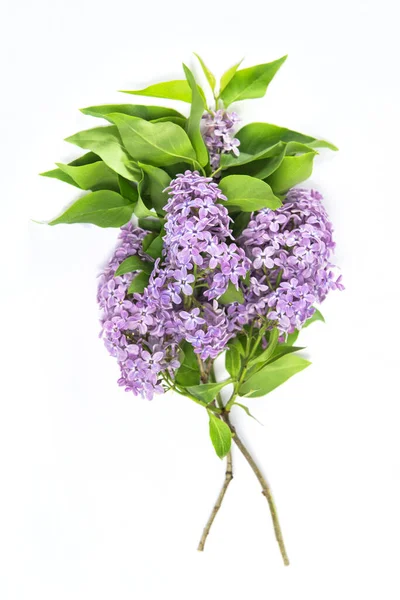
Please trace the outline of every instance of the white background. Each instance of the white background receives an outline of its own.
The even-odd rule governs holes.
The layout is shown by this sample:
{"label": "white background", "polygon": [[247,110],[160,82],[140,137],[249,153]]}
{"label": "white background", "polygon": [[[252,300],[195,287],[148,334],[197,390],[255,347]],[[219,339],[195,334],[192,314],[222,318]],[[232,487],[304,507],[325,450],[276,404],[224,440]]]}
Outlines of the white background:
{"label": "white background", "polygon": [[[399,157],[398,13],[396,0],[245,2],[207,3],[70,0],[4,1],[1,10],[1,162],[2,354],[0,437],[0,596],[2,600],[216,599],[221,597],[281,600],[399,599],[400,520],[399,363]],[[323,192],[336,230],[337,260],[344,274],[346,292],[334,292],[322,308],[328,324],[315,324],[301,336],[314,365],[265,398],[248,401],[263,427],[239,413],[234,418],[268,475],[275,495],[292,566],[282,567],[265,500],[245,462],[235,453],[235,477],[203,554],[195,552],[198,539],[223,477],[223,464],[216,458],[208,438],[207,419],[198,406],[180,397],[159,397],[150,403],[127,395],[116,385],[117,367],[98,339],[96,276],[113,248],[117,231],[77,225],[51,228],[31,222],[55,216],[75,196],[75,189],[59,182],[38,177],[37,173],[74,157],[74,148],[61,140],[95,122],[77,112],[79,107],[110,102],[130,102],[132,98],[115,92],[181,76],[180,61],[195,65],[190,51],[198,51],[217,75],[245,55],[244,67],[290,54],[265,97],[236,107],[245,120],[265,120],[331,140],[340,147],[340,153],[321,152],[311,183]]]}

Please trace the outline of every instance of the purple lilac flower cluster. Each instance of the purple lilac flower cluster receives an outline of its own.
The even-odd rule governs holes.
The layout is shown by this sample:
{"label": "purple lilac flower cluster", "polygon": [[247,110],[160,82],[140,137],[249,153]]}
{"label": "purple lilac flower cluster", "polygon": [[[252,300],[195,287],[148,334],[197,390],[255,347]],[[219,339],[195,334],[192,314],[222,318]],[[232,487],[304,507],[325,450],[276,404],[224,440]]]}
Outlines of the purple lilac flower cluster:
{"label": "purple lilac flower cluster", "polygon": [[227,153],[232,152],[238,157],[239,151],[238,147],[240,144],[239,140],[233,137],[233,131],[239,120],[238,116],[235,112],[229,113],[224,110],[218,110],[204,114],[202,120],[202,135],[210,155],[210,163],[213,170],[219,167],[221,153]]}
{"label": "purple lilac flower cluster", "polygon": [[175,330],[179,337],[191,343],[196,353],[204,360],[216,358],[224,349],[228,341],[233,335],[225,308],[219,305],[216,299],[225,293],[230,282],[238,288],[240,278],[245,276],[251,265],[243,250],[231,241],[233,237],[229,226],[231,222],[227,209],[218,202],[226,199],[217,185],[211,178],[202,177],[198,172],[187,171],[177,176],[168,189],[170,198],[165,208],[166,215],[163,262],[161,266],[157,265],[157,277],[150,279],[149,291],[156,289],[157,296],[163,297],[165,303],[171,308]]}
{"label": "purple lilac flower cluster", "polygon": [[[245,325],[252,323],[257,327],[262,324],[277,325],[283,335],[300,328],[314,312],[313,303],[323,301],[330,289],[344,289],[330,260],[335,245],[332,239],[332,226],[321,202],[322,197],[317,191],[298,189],[289,191],[282,207],[274,211],[265,209],[253,214],[248,226],[234,244],[230,226],[231,220],[226,209],[221,203],[225,198],[217,184],[196,172],[186,171],[171,182],[167,204],[163,256],[155,261],[143,252],[142,242],[146,232],[129,223],[120,230],[121,241],[100,280],[98,299],[103,312],[102,334],[109,352],[117,358],[121,371],[119,382],[127,390],[151,399],[154,393],[163,391],[163,381],[170,381],[179,365],[179,346],[183,340],[189,342],[202,360],[215,359],[226,347],[228,341]],[[148,285],[142,294],[128,294],[128,288],[136,272],[115,277],[116,270],[124,259],[135,254],[154,264]],[[230,283],[243,291],[244,302],[224,306],[218,301]]]}
{"label": "purple lilac flower cluster", "polygon": [[249,287],[244,288],[245,304],[231,307],[231,317],[239,319],[245,323],[262,316],[267,316],[268,320],[276,322],[281,333],[289,333],[301,328],[304,323],[316,311],[312,304],[322,302],[330,290],[343,288],[342,282],[330,260],[335,245],[332,238],[332,225],[322,204],[322,195],[313,190],[293,188],[288,193],[282,207],[274,211],[265,209],[255,213],[238,241],[252,262]]}
{"label": "purple lilac flower cluster", "polygon": [[115,273],[121,263],[129,256],[137,255],[144,260],[154,261],[142,251],[142,241],[146,234],[144,230],[135,227],[130,223],[121,228],[120,243],[100,279],[98,290],[98,302],[103,311],[101,334],[111,355],[116,357],[121,370],[121,377],[117,382],[127,390],[150,399],[154,393],[164,391],[161,382],[161,373],[166,371],[172,375],[180,363],[176,360],[178,339],[169,330],[160,300],[154,299],[146,289],[143,294],[128,295],[129,286],[137,272],[129,273],[115,277]]}

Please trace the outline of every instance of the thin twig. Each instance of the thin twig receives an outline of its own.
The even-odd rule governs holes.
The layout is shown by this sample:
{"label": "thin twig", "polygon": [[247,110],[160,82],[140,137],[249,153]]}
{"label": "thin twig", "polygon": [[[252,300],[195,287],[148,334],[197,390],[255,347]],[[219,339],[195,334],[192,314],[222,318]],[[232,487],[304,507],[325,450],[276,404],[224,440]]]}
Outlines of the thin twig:
{"label": "thin twig", "polygon": [[233,440],[249,464],[258,480],[261,486],[263,495],[266,497],[269,507],[272,519],[275,534],[285,566],[289,566],[289,561],[286,550],[281,529],[275,504],[271,490],[267,482],[258,466],[248,450],[236,432],[234,427],[230,421],[229,414],[223,411],[222,416],[223,420],[228,424],[233,434]]}
{"label": "thin twig", "polygon": [[224,482],[220,492],[211,513],[209,518],[204,528],[197,550],[203,552],[207,537],[209,534],[211,527],[220,508],[226,492],[229,485],[233,477],[232,455],[230,451],[226,458],[226,469]]}

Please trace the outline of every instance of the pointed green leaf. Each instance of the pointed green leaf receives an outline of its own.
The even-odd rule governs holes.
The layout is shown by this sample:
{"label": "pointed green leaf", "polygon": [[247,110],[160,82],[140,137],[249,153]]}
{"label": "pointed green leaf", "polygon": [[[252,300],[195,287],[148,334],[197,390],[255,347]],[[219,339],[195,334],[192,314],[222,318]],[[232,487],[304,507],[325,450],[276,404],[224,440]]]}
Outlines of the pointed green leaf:
{"label": "pointed green leaf", "polygon": [[209,432],[211,440],[217,455],[221,459],[227,455],[230,450],[231,446],[232,435],[231,431],[229,427],[226,423],[209,411],[208,410],[209,418]]}
{"label": "pointed green leaf", "polygon": [[245,59],[241,59],[240,61],[228,69],[222,76],[220,82],[220,94],[225,88],[229,83],[235,74],[237,70],[243,61]]}
{"label": "pointed green leaf", "polygon": [[309,145],[313,148],[324,148],[329,149],[333,151],[338,151],[338,147],[331,143],[325,140],[315,140],[309,143]]}
{"label": "pointed green leaf", "polygon": [[189,393],[206,404],[208,404],[214,400],[222,388],[231,383],[230,379],[220,383],[209,383],[186,387]]}
{"label": "pointed green leaf", "polygon": [[[59,168],[44,172],[39,175],[57,179],[59,180],[75,186],[75,187],[79,187],[76,181],[65,172]],[[71,167],[76,167],[85,165],[92,164],[99,161],[101,157],[91,152],[89,152],[67,164]]]}
{"label": "pointed green leaf", "polygon": [[285,61],[287,57],[285,56],[270,63],[263,64],[240,70],[236,72],[221,93],[220,96],[226,107],[233,102],[246,99],[259,98],[265,95],[268,86],[271,81],[280,67]]}
{"label": "pointed green leaf", "polygon": [[253,375],[242,384],[239,391],[239,395],[250,397],[257,397],[266,395],[294,375],[309,366],[311,363],[305,359],[295,354],[287,354],[270,363]]}
{"label": "pointed green leaf", "polygon": [[260,363],[268,363],[272,357],[277,346],[279,338],[279,332],[277,328],[274,328],[270,333],[268,343],[268,347],[258,355],[249,362],[249,367],[253,366]]}
{"label": "pointed green leaf", "polygon": [[300,332],[296,329],[295,331],[287,335],[286,342],[287,345],[289,346],[293,346],[293,345],[296,341],[298,337]]}
{"label": "pointed green leaf", "polygon": [[226,350],[225,361],[225,367],[229,374],[233,379],[237,379],[239,375],[241,368],[241,358],[238,349],[234,346],[231,347]]}
{"label": "pointed green leaf", "polygon": [[238,290],[232,282],[229,282],[228,287],[225,293],[218,298],[218,302],[224,305],[228,305],[236,302],[243,305],[244,300],[243,291],[239,288]]}
{"label": "pointed green leaf", "polygon": [[192,91],[192,99],[190,115],[187,121],[186,130],[193,147],[196,153],[198,162],[201,166],[205,166],[208,163],[209,159],[208,151],[200,131],[200,122],[205,109],[205,103],[203,98],[199,91],[198,87],[192,73],[184,63],[183,68],[188,82]]}
{"label": "pointed green leaf", "polygon": [[[223,163],[229,165],[225,168],[229,169],[229,174],[243,174],[260,179],[265,179],[270,175],[281,165],[286,153],[286,145],[282,141],[267,150],[254,155],[244,154],[239,155],[239,160],[242,156],[241,164],[236,165],[234,161],[230,161]],[[222,155],[222,157],[231,155]]]}
{"label": "pointed green leaf", "polygon": [[147,272],[141,271],[135,276],[130,285],[128,289],[128,294],[132,294],[137,293],[142,294],[145,289],[148,285],[150,276]]}
{"label": "pointed green leaf", "polygon": [[144,237],[142,241],[142,247],[144,252],[146,252],[148,248],[155,239],[157,238],[158,234],[154,232],[151,232]]}
{"label": "pointed green leaf", "polygon": [[187,119],[184,117],[176,117],[172,116],[170,117],[164,117],[156,119],[151,120],[152,123],[156,123],[169,122],[173,123],[179,126],[184,129],[186,128],[187,123]]}
{"label": "pointed green leaf", "polygon": [[138,118],[115,113],[108,117],[116,124],[126,149],[134,160],[155,166],[171,165],[175,163],[184,162],[194,165],[196,161],[196,154],[185,131],[177,125],[169,122],[163,123],[151,123]]}
{"label": "pointed green leaf", "polygon": [[128,273],[136,271],[143,271],[148,274],[151,274],[154,266],[154,263],[141,259],[138,255],[132,255],[125,259],[119,266],[115,273],[115,277]]}
{"label": "pointed green leaf", "polygon": [[135,90],[131,91],[127,90],[121,90],[125,93],[136,95],[171,99],[184,101],[185,102],[190,103],[192,99],[191,89],[186,80],[171,80],[173,81],[164,82],[152,85],[141,90]]}
{"label": "pointed green leaf", "polygon": [[117,174],[106,165],[103,161],[93,162],[95,163],[79,166],[72,166],[68,164],[56,163],[59,169],[65,173],[74,180],[79,188],[85,190],[110,190],[117,191],[119,190]]}
{"label": "pointed green leaf", "polygon": [[241,149],[240,153],[237,157],[232,154],[222,154],[221,156],[220,165],[222,169],[235,168],[264,159],[273,157],[279,155],[283,152],[283,156],[285,154],[286,146],[285,142],[280,142],[263,148],[259,151],[253,153],[249,153]]}
{"label": "pointed green leaf", "polygon": [[247,406],[237,402],[234,402],[233,406],[237,406],[241,408],[245,411],[247,415],[256,421],[261,425],[263,424],[253,415],[251,413],[248,407]]}
{"label": "pointed green leaf", "polygon": [[135,203],[138,201],[138,186],[123,177],[119,175],[118,177],[119,189],[122,196],[130,201],[130,202]]}
{"label": "pointed green leaf", "polygon": [[183,342],[181,348],[183,355],[179,369],[175,372],[175,380],[179,385],[186,386],[197,386],[200,381],[200,373],[198,361],[192,345],[188,342]]}
{"label": "pointed green leaf", "polygon": [[299,347],[292,345],[287,342],[286,343],[282,343],[277,346],[271,359],[270,362],[273,362],[278,359],[285,355],[294,353],[306,349],[303,347]]}
{"label": "pointed green leaf", "polygon": [[57,179],[63,182],[67,183],[76,187],[79,188],[79,186],[69,175],[59,168],[55,169],[53,169],[46,172],[39,173],[41,177],[42,176]]}
{"label": "pointed green leaf", "polygon": [[280,194],[285,192],[294,186],[306,180],[311,176],[313,168],[313,161],[315,156],[315,152],[311,152],[305,154],[293,156],[288,156],[284,158],[280,166],[268,177],[267,181],[276,194]]}
{"label": "pointed green leaf", "polygon": [[155,106],[128,104],[109,104],[107,105],[92,106],[86,108],[80,109],[83,114],[101,118],[108,120],[108,115],[112,113],[120,113],[141,118],[148,121],[167,117],[172,117],[185,118],[182,114],[171,108]]}
{"label": "pointed green leaf", "polygon": [[88,149],[94,152],[113,170],[129,180],[134,181],[138,181],[138,177],[142,174],[136,170],[122,144],[117,127],[113,126],[95,128],[80,132],[66,139],[66,141],[76,145],[82,148]]}
{"label": "pointed green leaf", "polygon": [[315,311],[312,316],[308,319],[307,320],[303,326],[303,328],[307,327],[311,324],[317,321],[320,321],[325,322],[325,320],[321,312],[317,309],[315,309]]}
{"label": "pointed green leaf", "polygon": [[155,217],[143,217],[139,218],[138,223],[139,227],[140,227],[145,230],[158,233],[161,231],[163,224],[163,220],[160,219],[154,216]]}
{"label": "pointed green leaf", "polygon": [[234,222],[232,226],[232,231],[235,238],[239,237],[239,236],[247,226],[251,218],[251,213],[247,212],[240,212],[234,215]]}
{"label": "pointed green leaf", "polygon": [[166,233],[164,232],[156,237],[155,237],[151,244],[147,247],[146,252],[148,255],[155,259],[159,258],[162,256],[163,244],[163,237]]}
{"label": "pointed green leaf", "polygon": [[254,122],[243,126],[235,135],[240,141],[240,151],[252,155],[257,155],[263,152],[281,142],[287,143],[292,142],[296,142],[306,144],[316,141],[314,137],[307,135],[282,127],[268,123],[260,122]]}
{"label": "pointed green leaf", "polygon": [[77,223],[92,223],[101,227],[120,227],[128,222],[132,216],[133,204],[116,192],[110,191],[97,191],[88,194],[79,199],[60,216],[48,224],[53,225],[64,223],[70,224]]}
{"label": "pointed green leaf", "polygon": [[136,203],[134,207],[134,214],[139,218],[152,217],[156,216],[154,212],[147,208],[147,207],[144,203],[140,195],[139,195]]}
{"label": "pointed green leaf", "polygon": [[275,196],[270,186],[261,180],[245,175],[232,175],[223,178],[218,185],[228,200],[222,204],[227,207],[233,207],[245,212],[251,212],[266,208],[276,209],[282,205],[280,199]]}
{"label": "pointed green leaf", "polygon": [[194,53],[195,57],[196,56],[199,61],[205,76],[213,92],[214,92],[216,84],[216,79],[214,75],[212,73],[207,67],[202,59],[198,54]]}
{"label": "pointed green leaf", "polygon": [[164,207],[168,201],[168,193],[164,191],[171,184],[171,179],[170,175],[160,168],[149,165],[139,162],[138,164],[143,171],[145,175],[143,180],[140,184],[140,193],[145,202],[154,207],[158,215],[164,216],[165,214]]}

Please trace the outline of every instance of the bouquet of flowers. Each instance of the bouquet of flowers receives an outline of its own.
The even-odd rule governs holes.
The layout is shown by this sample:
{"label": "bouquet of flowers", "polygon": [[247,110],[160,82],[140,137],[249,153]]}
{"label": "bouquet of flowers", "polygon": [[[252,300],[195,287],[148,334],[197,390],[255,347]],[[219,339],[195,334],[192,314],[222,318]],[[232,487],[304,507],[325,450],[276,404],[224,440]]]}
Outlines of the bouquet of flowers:
{"label": "bouquet of flowers", "polygon": [[[257,477],[270,509],[276,537],[285,565],[289,563],[270,486],[230,420],[234,406],[251,415],[245,399],[264,396],[309,365],[295,344],[301,328],[323,318],[317,307],[331,290],[342,289],[341,278],[331,261],[334,246],[332,228],[319,191],[295,187],[310,176],[318,148],[337,149],[332,144],[270,123],[256,122],[240,127],[237,113],[229,111],[230,104],[262,96],[286,58],[244,69],[237,64],[224,73],[217,88],[216,78],[198,56],[210,90],[205,94],[189,68],[183,64],[185,78],[161,83],[127,93],[142,96],[173,99],[190,105],[187,116],[171,108],[138,104],[99,105],[83,109],[82,113],[106,120],[108,124],[79,132],[66,140],[87,151],[83,156],[42,175],[57,178],[87,192],[49,225],[81,223],[120,228],[117,246],[99,281],[98,300],[101,311],[101,334],[108,352],[116,359],[120,370],[118,384],[131,394],[148,399],[171,390],[185,396],[208,413],[210,438],[218,456],[226,459],[226,477],[197,549],[201,551],[233,475],[231,443],[235,443]],[[224,354],[226,375],[217,376],[214,361]]]}

